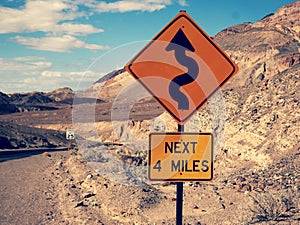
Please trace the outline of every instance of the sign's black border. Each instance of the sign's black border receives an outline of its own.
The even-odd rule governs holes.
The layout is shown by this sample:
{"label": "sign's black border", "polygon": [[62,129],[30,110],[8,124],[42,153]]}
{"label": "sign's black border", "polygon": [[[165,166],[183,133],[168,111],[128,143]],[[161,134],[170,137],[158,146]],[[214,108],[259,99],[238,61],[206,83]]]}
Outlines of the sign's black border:
{"label": "sign's black border", "polygon": [[[213,134],[211,133],[192,133],[186,132],[188,133],[174,132],[170,132],[166,133],[151,133],[149,136],[149,148],[148,167],[148,179],[151,181],[176,181],[180,182],[180,181],[184,182],[191,181],[209,181],[213,180]],[[153,179],[152,180],[150,171],[151,159],[151,139],[153,135],[210,135],[211,137],[211,149],[212,147],[211,156],[211,171],[210,178],[206,179],[166,179]]]}
{"label": "sign's black border", "polygon": [[[189,118],[205,104],[211,96],[215,94],[215,92],[219,90],[232,76],[236,71],[236,68],[229,57],[221,50],[219,46],[217,46],[207,34],[192,20],[187,16],[187,15],[183,14],[176,17],[162,30],[134,57],[129,63],[127,67],[132,75],[133,75],[135,79],[137,79],[148,92],[162,105],[164,109],[172,115],[172,117],[176,119],[180,124],[184,124]],[[212,45],[217,49],[219,53],[223,55],[225,59],[229,62],[232,67],[232,71],[220,85],[216,87],[216,89],[212,91],[212,93],[207,96],[193,111],[184,118],[182,120],[175,115],[172,111],[167,108],[159,98],[155,96],[153,92],[144,84],[134,72],[132,68],[131,68],[134,63],[141,54],[153,44],[155,40],[159,38],[169,27],[182,17],[186,18],[206,39]]]}

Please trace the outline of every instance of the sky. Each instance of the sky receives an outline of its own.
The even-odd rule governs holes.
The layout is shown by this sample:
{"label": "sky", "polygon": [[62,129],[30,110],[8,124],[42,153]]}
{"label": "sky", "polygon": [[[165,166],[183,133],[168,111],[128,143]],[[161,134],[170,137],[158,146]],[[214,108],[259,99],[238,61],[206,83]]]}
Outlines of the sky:
{"label": "sky", "polygon": [[198,24],[207,33],[212,36],[216,34],[227,27],[246,22],[255,22],[267,15],[274,12],[282,6],[296,1],[294,0],[209,0],[117,0],[111,1],[75,0],[0,0],[0,92],[11,93],[37,91],[51,91],[58,88],[67,87],[77,90],[95,81],[105,74],[115,69],[121,68],[129,60],[169,22],[173,19],[180,10],[185,10]]}

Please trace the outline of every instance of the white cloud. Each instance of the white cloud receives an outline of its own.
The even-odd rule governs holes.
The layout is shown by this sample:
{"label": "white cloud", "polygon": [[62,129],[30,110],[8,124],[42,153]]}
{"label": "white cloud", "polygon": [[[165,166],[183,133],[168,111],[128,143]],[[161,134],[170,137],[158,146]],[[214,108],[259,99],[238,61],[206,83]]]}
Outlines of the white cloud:
{"label": "white cloud", "polygon": [[[30,84],[37,83],[38,79],[34,77],[32,77],[28,78],[23,79],[23,81],[21,81],[25,84]],[[51,79],[50,82],[52,82]],[[49,84],[48,81],[47,83]]]}
{"label": "white cloud", "polygon": [[60,87],[70,87],[75,90],[78,86],[78,84],[84,80],[85,85],[89,85],[96,81],[99,77],[103,75],[98,72],[88,71],[73,71],[69,72],[63,71],[39,70],[41,71],[36,71],[25,77],[22,71],[17,75],[1,75],[4,73],[0,70],[0,91],[7,93],[20,92],[43,91],[51,91]]}
{"label": "white cloud", "polygon": [[23,57],[17,57],[13,58],[13,60],[18,61],[37,61],[42,60],[42,61],[46,60],[46,57],[30,56],[25,56]]}
{"label": "white cloud", "polygon": [[[21,44],[33,49],[52,51],[65,52],[73,48],[83,48],[95,50],[100,50],[107,49],[107,47],[98,45],[85,43],[74,37],[74,36],[85,35],[103,32],[103,29],[97,28],[90,24],[75,23],[74,19],[85,16],[88,16],[86,12],[79,11],[78,3],[71,0],[27,0],[24,6],[18,8],[0,7],[0,34],[11,33],[24,33],[43,32],[46,36],[41,38],[31,37],[26,37],[17,36],[14,40]],[[54,46],[54,41],[57,41],[57,46]]]}
{"label": "white cloud", "polygon": [[105,30],[96,28],[91,25],[87,24],[75,24],[67,23],[63,23],[60,25],[56,25],[54,28],[53,26],[51,32],[59,34],[63,32],[62,31],[69,34],[78,35],[83,35],[102,32]]}
{"label": "white cloud", "polygon": [[67,2],[62,0],[52,0],[54,1],[42,0],[37,1],[35,0],[28,0],[24,6],[19,9],[4,7],[0,7],[0,34],[16,32],[16,33],[25,32],[35,32],[39,31],[51,33],[70,34],[79,34],[84,35],[94,33],[102,32],[104,30],[93,27],[92,25],[86,24],[67,23],[64,21],[70,21],[75,19],[79,17],[85,16],[85,13],[78,11],[78,7],[71,4],[67,4]]}
{"label": "white cloud", "polygon": [[[33,87],[29,84],[34,82],[38,73],[39,75],[42,71],[49,70],[53,66],[52,62],[46,61],[46,58],[42,57],[32,56],[22,56],[24,57],[8,58],[0,58],[0,91],[10,93],[14,92],[18,89],[18,92],[35,90],[39,90],[37,82],[35,87]],[[50,83],[52,79],[47,79],[43,78]]]}
{"label": "white cloud", "polygon": [[142,1],[130,0],[120,0],[122,1],[110,2],[108,3],[103,1],[96,5],[96,11],[101,12],[120,12],[141,11],[147,11],[151,12],[163,9],[164,8],[168,5],[171,4],[171,0],[146,0]]}
{"label": "white cloud", "polygon": [[178,0],[178,4],[182,6],[187,6],[188,5],[186,1],[187,0]]}
{"label": "white cloud", "polygon": [[39,61],[41,62],[32,62],[30,63],[31,65],[36,67],[38,69],[45,68],[49,68],[53,65],[52,64],[51,62],[45,62]]}
{"label": "white cloud", "polygon": [[50,78],[57,77],[61,77],[62,76],[62,72],[54,71],[43,71],[41,74],[42,77],[52,77]]}
{"label": "white cloud", "polygon": [[[71,49],[75,49],[82,48],[94,50],[107,50],[107,46],[86,43],[75,36],[83,36],[95,33],[103,32],[103,29],[95,27],[91,24],[84,24],[79,22],[75,22],[75,19],[84,17],[88,18],[91,14],[102,12],[116,12],[145,11],[152,12],[160,10],[172,4],[172,0],[122,0],[112,1],[76,0],[26,0],[23,6],[16,8],[12,8],[0,6],[0,34],[11,33],[26,33],[43,32],[45,36],[39,37],[28,37],[16,36],[14,40],[21,44],[33,49],[60,52],[67,52]],[[180,5],[186,6],[186,0],[177,0]],[[82,10],[80,6],[84,6],[86,10]]]}
{"label": "white cloud", "polygon": [[27,86],[33,87],[34,90],[45,91],[53,90],[59,87],[63,87],[67,86],[73,88],[71,89],[76,89],[77,86],[82,80],[84,77],[84,82],[89,83],[91,84],[97,80],[96,77],[99,77],[99,74],[95,72],[91,71],[52,71],[46,70],[42,72],[41,71],[40,75],[26,78],[21,82],[23,82],[27,84]]}
{"label": "white cloud", "polygon": [[28,61],[23,61],[19,59],[16,60],[12,59],[8,59],[0,58],[0,71],[1,73],[5,73],[9,71],[29,71],[27,72],[33,71],[37,71],[44,70],[50,68],[51,68],[52,64],[51,62],[43,61],[38,61],[34,62]]}
{"label": "white cloud", "polygon": [[92,81],[92,82],[96,81],[99,76],[99,74],[98,72],[90,71],[73,71],[69,72],[59,71],[50,71],[46,70],[41,73],[41,77],[56,78],[62,78],[66,80],[75,81],[80,81],[80,79],[84,76],[85,81]]}
{"label": "white cloud", "polygon": [[69,35],[65,35],[63,36],[53,36],[38,38],[26,37],[16,36],[14,39],[15,41],[28,47],[32,49],[40,50],[44,50],[58,52],[67,52],[71,49],[78,49],[83,48],[93,50],[105,50],[110,48],[108,46],[104,46],[93,44],[89,44],[84,42],[80,40],[75,37]]}

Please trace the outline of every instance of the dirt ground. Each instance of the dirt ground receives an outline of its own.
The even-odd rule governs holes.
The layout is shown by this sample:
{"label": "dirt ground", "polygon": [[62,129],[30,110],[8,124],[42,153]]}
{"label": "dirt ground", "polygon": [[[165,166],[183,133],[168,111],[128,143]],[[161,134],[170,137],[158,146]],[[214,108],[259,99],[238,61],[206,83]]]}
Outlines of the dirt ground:
{"label": "dirt ground", "polygon": [[41,224],[49,219],[55,210],[56,200],[53,200],[54,194],[54,185],[49,174],[47,172],[48,168],[52,167],[53,163],[57,158],[66,157],[65,153],[54,153],[52,158],[48,158],[41,155],[29,157],[21,159],[8,161],[0,163],[0,197],[1,201],[0,208],[1,215],[0,216],[0,224]]}
{"label": "dirt ground", "polygon": [[[11,224],[175,224],[176,185],[164,183],[152,185],[147,184],[135,186],[117,184],[103,178],[89,167],[75,152],[56,152],[47,154],[38,155],[20,159],[7,161],[0,163],[0,224],[6,225]],[[184,183],[183,224],[247,224],[251,216],[250,208],[253,202],[249,193],[241,191],[236,188],[218,181],[203,183]],[[294,224],[290,221],[284,221],[280,224]]]}
{"label": "dirt ground", "polygon": [[[2,162],[0,165],[1,174],[0,179],[0,197],[1,201],[0,208],[0,218],[1,224],[152,224],[156,223],[175,224],[175,185],[151,187],[147,185],[143,186],[130,186],[118,184],[114,184],[109,181],[102,178],[93,171],[77,156],[71,155],[70,152],[52,153],[28,157],[21,159]],[[188,220],[196,222],[207,212],[211,210],[209,205],[203,204],[201,199],[207,198],[205,193],[199,193],[198,199],[193,199],[191,195],[194,190],[189,187],[185,187],[188,191],[185,192],[185,200],[190,199],[184,202],[185,214]],[[221,204],[218,203],[217,194],[210,196],[222,211]]]}

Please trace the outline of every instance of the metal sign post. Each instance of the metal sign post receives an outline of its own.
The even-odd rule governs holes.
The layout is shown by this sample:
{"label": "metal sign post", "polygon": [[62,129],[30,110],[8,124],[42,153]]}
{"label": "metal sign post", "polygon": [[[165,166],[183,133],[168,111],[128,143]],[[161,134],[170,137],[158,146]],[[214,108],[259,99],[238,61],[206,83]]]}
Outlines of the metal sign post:
{"label": "metal sign post", "polygon": [[[182,221],[183,207],[183,182],[177,182],[176,195],[176,225],[182,225]],[[178,124],[178,132],[184,132],[184,125],[182,125]]]}
{"label": "metal sign post", "polygon": [[183,182],[177,182],[177,189],[176,194],[177,192],[176,203],[176,225],[182,225],[183,206]]}

